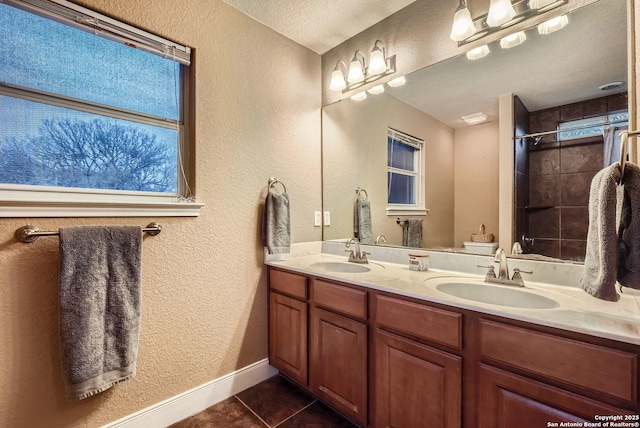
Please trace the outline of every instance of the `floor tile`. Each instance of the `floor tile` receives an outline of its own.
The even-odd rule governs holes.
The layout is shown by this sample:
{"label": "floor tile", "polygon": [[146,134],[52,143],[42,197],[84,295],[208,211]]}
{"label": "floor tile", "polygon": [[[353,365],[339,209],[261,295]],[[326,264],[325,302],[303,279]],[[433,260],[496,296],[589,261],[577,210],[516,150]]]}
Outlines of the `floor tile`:
{"label": "floor tile", "polygon": [[305,392],[298,387],[281,376],[277,375],[258,384],[236,395],[242,402],[271,426],[274,426],[286,419],[315,401],[315,398]]}
{"label": "floor tile", "polygon": [[277,426],[277,428],[355,428],[355,425],[338,414],[331,409],[320,402],[316,402],[299,413]]}
{"label": "floor tile", "polygon": [[266,428],[265,424],[260,421],[255,415],[234,397],[229,398],[189,418],[170,426],[170,428],[220,428],[225,427],[232,428]]}

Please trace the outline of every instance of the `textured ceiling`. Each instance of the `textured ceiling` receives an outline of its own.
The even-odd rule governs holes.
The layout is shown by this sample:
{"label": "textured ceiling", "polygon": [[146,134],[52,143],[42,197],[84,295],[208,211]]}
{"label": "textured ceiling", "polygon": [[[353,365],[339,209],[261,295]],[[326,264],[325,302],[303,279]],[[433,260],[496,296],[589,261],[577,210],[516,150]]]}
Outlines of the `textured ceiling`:
{"label": "textured ceiling", "polygon": [[278,32],[317,53],[322,54],[415,1],[416,0],[223,0],[228,4]]}

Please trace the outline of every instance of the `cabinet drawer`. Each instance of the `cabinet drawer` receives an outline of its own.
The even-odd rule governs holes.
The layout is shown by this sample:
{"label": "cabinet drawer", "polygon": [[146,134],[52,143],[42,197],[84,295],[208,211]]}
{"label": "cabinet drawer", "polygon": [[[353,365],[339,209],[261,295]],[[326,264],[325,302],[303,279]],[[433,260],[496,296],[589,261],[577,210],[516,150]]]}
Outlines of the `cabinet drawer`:
{"label": "cabinet drawer", "polygon": [[367,292],[354,289],[331,283],[320,280],[313,280],[313,299],[315,304],[327,308],[362,319],[367,319]]}
{"label": "cabinet drawer", "polygon": [[481,320],[481,348],[482,356],[497,361],[502,362],[529,372],[541,375],[553,380],[576,386],[624,400],[635,405],[637,398],[637,355],[586,343],[485,320]]}
{"label": "cabinet drawer", "polygon": [[376,296],[376,319],[379,324],[416,336],[462,350],[462,314],[434,308],[419,304],[383,296]]}
{"label": "cabinet drawer", "polygon": [[273,269],[269,269],[269,281],[271,289],[276,290],[282,293],[296,297],[305,300],[307,299],[307,278],[304,276]]}

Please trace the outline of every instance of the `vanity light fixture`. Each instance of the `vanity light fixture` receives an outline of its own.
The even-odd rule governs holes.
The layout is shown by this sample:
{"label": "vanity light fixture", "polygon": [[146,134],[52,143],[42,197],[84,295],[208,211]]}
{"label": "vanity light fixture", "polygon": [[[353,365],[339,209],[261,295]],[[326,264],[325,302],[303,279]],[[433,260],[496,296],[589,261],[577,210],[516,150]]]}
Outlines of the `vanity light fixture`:
{"label": "vanity light fixture", "polygon": [[540,35],[546,35],[562,29],[569,23],[567,15],[562,15],[551,19],[543,23],[538,25],[537,29]]}
{"label": "vanity light fixture", "polygon": [[469,125],[474,125],[486,122],[488,118],[487,114],[483,112],[479,112],[467,115],[461,117],[462,120]]}
{"label": "vanity light fixture", "polygon": [[569,0],[490,0],[489,10],[487,14],[482,15],[472,19],[472,27],[474,32],[467,36],[459,39],[455,36],[456,26],[458,11],[466,7],[467,0],[458,0],[465,3],[459,6],[454,17],[454,24],[450,38],[458,42],[458,47],[471,43],[515,25],[547,13],[569,3]]}
{"label": "vanity light fixture", "polygon": [[[340,91],[346,88],[347,85],[345,80],[346,64],[341,60],[339,60],[336,65],[332,73],[330,85],[330,89],[336,91]],[[339,67],[342,65],[342,68]]]}
{"label": "vanity light fixture", "polygon": [[467,0],[460,0],[460,4],[454,15],[453,23],[450,38],[455,41],[462,41],[476,33],[476,29],[467,6]]}
{"label": "vanity light fixture", "polygon": [[[386,58],[386,49],[384,43],[377,39],[372,49],[370,57],[367,65],[365,56],[361,50],[356,50],[355,54],[350,62],[348,73],[346,71],[346,64],[342,61],[338,61],[332,73],[329,88],[334,91],[350,92],[365,85],[370,86],[369,84],[381,78],[395,73],[395,55]],[[381,90],[384,91],[383,85]]]}
{"label": "vanity light fixture", "polygon": [[370,54],[369,61],[369,66],[367,70],[369,76],[379,75],[387,71],[387,62],[385,56],[385,48],[384,44],[380,40],[376,40]]}
{"label": "vanity light fixture", "polygon": [[369,92],[369,93],[375,95],[375,94],[379,94],[384,92],[384,85],[380,84],[382,85],[376,85],[366,91]]}
{"label": "vanity light fixture", "polygon": [[488,45],[483,45],[481,46],[471,50],[466,53],[466,57],[470,60],[476,60],[484,57],[488,55],[490,52]]}
{"label": "vanity light fixture", "polygon": [[516,33],[506,36],[500,39],[500,44],[501,48],[506,49],[517,46],[523,43],[526,39],[526,35],[524,31],[521,31]]}
{"label": "vanity light fixture", "polygon": [[541,9],[546,7],[556,2],[558,0],[529,0],[529,7],[532,9]]}
{"label": "vanity light fixture", "polygon": [[516,15],[514,8],[510,0],[491,0],[488,14],[486,20],[487,24],[491,27],[498,27],[508,22],[513,19]]}
{"label": "vanity light fixture", "polygon": [[[357,50],[354,55],[353,59],[351,60],[347,78],[347,83],[359,83],[364,81],[365,77],[365,72],[364,74],[365,66],[365,60],[364,56],[360,50]],[[360,58],[357,56],[360,55]]]}
{"label": "vanity light fixture", "polygon": [[361,101],[366,99],[367,97],[366,91],[361,91],[363,92],[359,92],[352,96],[350,98],[355,101]]}
{"label": "vanity light fixture", "polygon": [[401,76],[396,78],[395,78],[386,83],[388,84],[387,85],[391,87],[398,87],[403,85],[406,83],[406,79],[405,76]]}

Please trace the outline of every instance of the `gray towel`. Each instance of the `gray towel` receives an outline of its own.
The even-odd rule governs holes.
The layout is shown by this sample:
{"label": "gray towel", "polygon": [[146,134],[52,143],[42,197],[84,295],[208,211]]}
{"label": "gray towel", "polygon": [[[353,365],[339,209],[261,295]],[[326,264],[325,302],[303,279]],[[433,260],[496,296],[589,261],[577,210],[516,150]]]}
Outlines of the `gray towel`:
{"label": "gray towel", "polygon": [[409,247],[420,248],[422,243],[422,224],[423,220],[415,218],[405,219],[403,226],[403,246]]}
{"label": "gray towel", "polygon": [[625,167],[625,172],[623,182],[624,193],[618,235],[618,268],[617,279],[620,284],[627,287],[635,289],[640,289],[640,168],[633,164],[627,163]]}
{"label": "gray towel", "polygon": [[263,244],[267,247],[270,254],[276,254],[289,253],[291,243],[289,203],[289,199],[286,193],[277,193],[269,189],[265,202],[262,220],[262,234]]}
{"label": "gray towel", "polygon": [[139,226],[98,227],[94,226],[60,228],[60,241],[59,327],[62,364],[67,400],[79,400],[94,395],[135,376],[140,320],[140,282],[142,232]]}
{"label": "gray towel", "polygon": [[619,297],[615,288],[618,259],[618,247],[616,231],[617,182],[620,176],[619,164],[614,164],[597,173],[591,183],[589,199],[589,221],[584,273],[580,280],[580,284],[583,290],[595,297],[610,301],[617,301]]}
{"label": "gray towel", "polygon": [[361,244],[373,244],[371,220],[370,201],[357,198],[354,209],[354,234]]}

